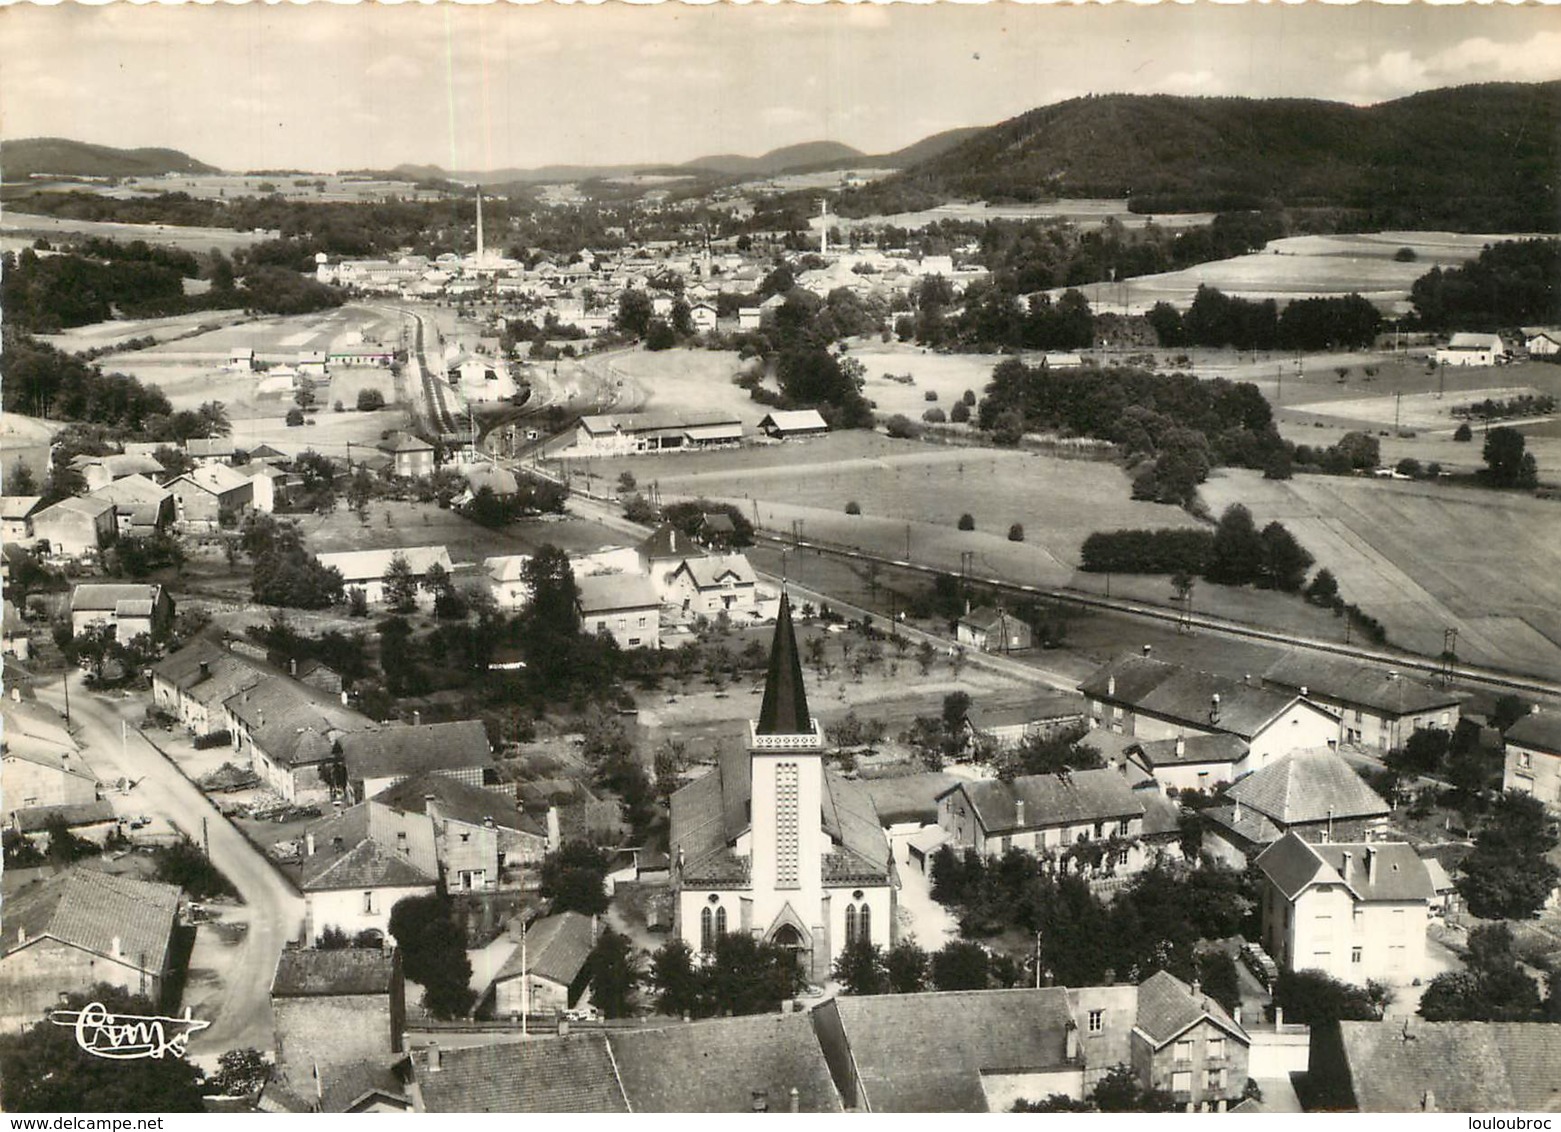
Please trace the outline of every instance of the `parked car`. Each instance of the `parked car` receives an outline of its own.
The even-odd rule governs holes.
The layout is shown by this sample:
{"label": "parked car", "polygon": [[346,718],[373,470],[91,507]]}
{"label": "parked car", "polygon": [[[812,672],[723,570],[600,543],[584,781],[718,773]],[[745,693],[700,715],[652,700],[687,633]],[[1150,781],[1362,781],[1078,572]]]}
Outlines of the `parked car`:
{"label": "parked car", "polygon": [[1241,954],[1244,963],[1265,989],[1271,991],[1278,977],[1277,965],[1261,946],[1255,943],[1248,943],[1243,946]]}

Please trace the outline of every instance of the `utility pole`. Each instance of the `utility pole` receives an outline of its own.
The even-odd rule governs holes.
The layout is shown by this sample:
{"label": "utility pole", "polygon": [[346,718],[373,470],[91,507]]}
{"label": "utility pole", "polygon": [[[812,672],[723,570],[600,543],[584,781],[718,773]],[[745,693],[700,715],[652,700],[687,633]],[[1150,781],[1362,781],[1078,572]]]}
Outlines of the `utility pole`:
{"label": "utility pole", "polygon": [[69,678],[71,665],[68,664],[62,676],[62,687],[64,695],[65,719],[67,730],[68,731],[71,725],[71,716],[69,696]]}
{"label": "utility pole", "polygon": [[910,561],[911,551],[911,524],[907,523],[905,529],[905,557],[906,561]]}
{"label": "utility pole", "polygon": [[1400,430],[1400,418],[1402,391],[1396,391],[1394,395],[1395,397],[1395,415],[1394,428],[1395,436]]}

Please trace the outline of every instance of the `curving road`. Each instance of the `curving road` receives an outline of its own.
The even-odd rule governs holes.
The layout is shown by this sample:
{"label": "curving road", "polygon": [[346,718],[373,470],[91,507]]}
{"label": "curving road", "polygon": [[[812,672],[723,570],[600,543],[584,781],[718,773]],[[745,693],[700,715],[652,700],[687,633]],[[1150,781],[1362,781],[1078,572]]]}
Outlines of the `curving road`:
{"label": "curving road", "polygon": [[[135,728],[147,704],[143,696],[108,697],[92,694],[82,684],[82,673],[70,673],[71,727],[100,780],[127,777],[135,783],[126,803],[136,812],[162,817],[199,840],[204,818],[211,860],[236,886],[246,907],[225,919],[247,921],[249,928],[224,967],[220,988],[205,1006],[210,1026],[191,1040],[191,1054],[209,1056],[228,1049],[251,1047],[267,1050],[274,1046],[274,1028],[269,1002],[270,985],[284,941],[298,937],[303,917],[303,900],[272,866],[172,763]],[[58,684],[39,691],[39,697],[59,711],[64,701]]]}

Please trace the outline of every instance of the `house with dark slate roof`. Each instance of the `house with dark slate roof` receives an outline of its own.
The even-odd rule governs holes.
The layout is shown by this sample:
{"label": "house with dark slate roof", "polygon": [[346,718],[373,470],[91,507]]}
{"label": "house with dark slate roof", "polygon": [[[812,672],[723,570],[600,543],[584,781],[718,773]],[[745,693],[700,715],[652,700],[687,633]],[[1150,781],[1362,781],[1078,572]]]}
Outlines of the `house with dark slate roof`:
{"label": "house with dark slate roof", "polygon": [[1312,844],[1291,831],[1257,857],[1256,864],[1263,875],[1262,936],[1264,947],[1282,969],[1292,970],[1315,969],[1358,986],[1373,978],[1404,982],[1431,974],[1426,945],[1429,906],[1436,892],[1425,864],[1411,845],[1388,842]]}
{"label": "house with dark slate roof", "polygon": [[1128,764],[1154,780],[1155,785],[1161,792],[1189,790],[1212,791],[1235,780],[1237,767],[1243,764],[1247,753],[1246,742],[1235,735],[1223,734],[1199,734],[1159,740],[1139,740],[1128,746],[1124,753]]}
{"label": "house with dark slate roof", "polygon": [[1101,667],[1078,687],[1089,700],[1089,726],[1147,741],[1205,734],[1227,734],[1244,740],[1248,755],[1236,769],[1238,776],[1257,769],[1295,750],[1317,748],[1338,740],[1339,722],[1333,714],[1297,695],[1273,690],[1256,683],[1203,672],[1135,654],[1120,657]]}
{"label": "house with dark slate roof", "polygon": [[358,804],[306,827],[303,839],[303,855],[298,864],[297,880],[305,899],[305,939],[316,942],[328,926],[338,928],[351,937],[368,930],[387,935],[391,908],[403,897],[427,895],[436,891],[438,876],[413,862],[401,847],[383,845],[370,836],[368,805]]}
{"label": "house with dark slate roof", "polygon": [[104,584],[99,583],[80,583],[73,588],[70,601],[72,631],[79,634],[93,624],[103,624],[113,628],[117,641],[128,642],[140,635],[159,636],[172,622],[174,615],[174,601],[162,585],[155,583]]}
{"label": "house with dark slate roof", "polygon": [[967,603],[966,613],[959,620],[956,627],[956,638],[959,644],[985,652],[1004,653],[1031,649],[1033,643],[1033,629],[1031,625],[1004,609],[988,607],[969,608]]}
{"label": "house with dark slate roof", "polygon": [[1205,851],[1236,868],[1244,868],[1250,857],[1292,830],[1308,841],[1361,840],[1384,827],[1391,807],[1367,785],[1354,768],[1333,750],[1323,749],[1295,752],[1239,780],[1226,793],[1226,803],[1201,811],[1206,823]]}
{"label": "house with dark slate roof", "polygon": [[628,1113],[629,1108],[606,1035],[599,1033],[443,1050],[436,1041],[413,1057],[415,1111],[433,1113]]}
{"label": "house with dark slate roof", "polygon": [[1265,686],[1298,695],[1329,710],[1339,718],[1338,742],[1364,746],[1383,753],[1402,747],[1416,730],[1437,728],[1451,732],[1459,724],[1461,698],[1447,690],[1408,677],[1398,671],[1360,663],[1347,658],[1292,651],[1262,674]]}
{"label": "house with dark slate roof", "polygon": [[1561,1113],[1561,1026],[1540,1022],[1427,1022],[1415,1016],[1381,1022],[1344,1022],[1312,1029],[1308,1077],[1326,1088],[1330,1109],[1371,1113]]}
{"label": "house with dark slate roof", "polygon": [[372,720],[341,704],[337,699],[286,677],[268,675],[227,697],[223,705],[234,751],[242,761],[247,760],[266,785],[290,802],[328,799],[340,783],[338,771],[341,741],[349,735],[375,726]]}
{"label": "house with dark slate roof", "polygon": [[787,597],[782,595],[759,718],[750,725],[745,749],[728,748],[711,771],[672,795],[670,848],[676,934],[697,952],[710,953],[722,933],[743,932],[792,949],[810,980],[823,983],[840,951],[857,939],[891,946],[894,940],[897,879],[888,843],[872,798],[864,785],[825,769],[822,726],[810,715]]}
{"label": "house with dark slate roof", "polygon": [[502,886],[518,886],[528,871],[540,865],[549,845],[545,821],[524,811],[517,802],[513,785],[482,787],[443,774],[425,773],[405,779],[368,799],[371,835],[385,845],[409,844],[432,849],[432,859],[418,858],[420,867],[437,869],[451,892],[495,891]]}
{"label": "house with dark slate roof", "polygon": [[1143,842],[1145,805],[1118,770],[1103,768],[1059,774],[1020,776],[1007,783],[998,779],[959,782],[938,796],[939,823],[952,846],[970,848],[992,859],[1016,848],[1061,861],[1064,867],[1081,872],[1123,875],[1138,871],[1152,861],[1154,855]]}
{"label": "house with dark slate roof", "polygon": [[1561,712],[1540,712],[1537,708],[1507,729],[1504,735],[1504,761],[1503,788],[1535,796],[1553,812],[1561,813]]}
{"label": "house with dark slate roof", "polygon": [[194,641],[159,661],[152,668],[152,694],[156,707],[174,717],[196,737],[231,728],[224,703],[238,691],[257,686],[267,674],[266,666],[208,637],[197,637]]}
{"label": "house with dark slate roof", "polygon": [[542,918],[522,928],[523,939],[493,977],[494,1014],[500,1018],[524,1014],[548,1014],[574,1007],[585,990],[585,966],[596,940],[597,928],[596,918],[572,911]]}
{"label": "house with dark slate roof", "polygon": [[337,744],[345,765],[349,795],[354,801],[372,797],[404,780],[420,774],[441,774],[480,788],[494,766],[491,746],[484,726],[478,719],[428,724],[384,724],[365,728],[341,737]]}
{"label": "house with dark slate roof", "polygon": [[270,1000],[275,1025],[277,1066],[290,1083],[311,1089],[316,1072],[329,1082],[332,1069],[379,1062],[401,1051],[405,1017],[404,989],[400,952],[392,948],[342,948],[325,950],[289,949],[282,951],[271,983]]}
{"label": "house with dark slate roof", "polygon": [[170,971],[172,938],[182,895],[178,887],[104,873],[85,866],[78,866],[20,891],[6,900],[3,935],[0,939],[0,1027],[11,1034],[42,1019],[46,1010],[58,1005],[60,994],[87,990],[102,982],[160,1001]]}

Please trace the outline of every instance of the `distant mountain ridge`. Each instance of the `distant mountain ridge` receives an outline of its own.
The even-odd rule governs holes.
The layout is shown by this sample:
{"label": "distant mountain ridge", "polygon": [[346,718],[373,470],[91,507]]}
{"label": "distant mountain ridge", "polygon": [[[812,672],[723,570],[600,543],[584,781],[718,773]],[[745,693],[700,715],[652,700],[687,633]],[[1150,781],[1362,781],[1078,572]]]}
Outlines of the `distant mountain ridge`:
{"label": "distant mountain ridge", "polygon": [[1094,95],[1041,107],[979,132],[938,154],[858,191],[851,211],[898,210],[905,197],[1023,201],[1056,197],[1139,198],[1153,211],[1212,210],[1277,202],[1293,207],[1398,208],[1428,223],[1487,201],[1503,217],[1550,215],[1547,229],[1556,227],[1561,163],[1561,82],[1537,84],[1496,83],[1432,90],[1368,107],[1305,99],[1200,98],[1165,95]]}
{"label": "distant mountain ridge", "polygon": [[218,168],[203,163],[178,150],[163,148],[122,149],[60,138],[45,137],[0,141],[0,177],[9,182],[28,180],[34,173],[89,177],[157,176],[171,173],[210,174],[221,172]]}

